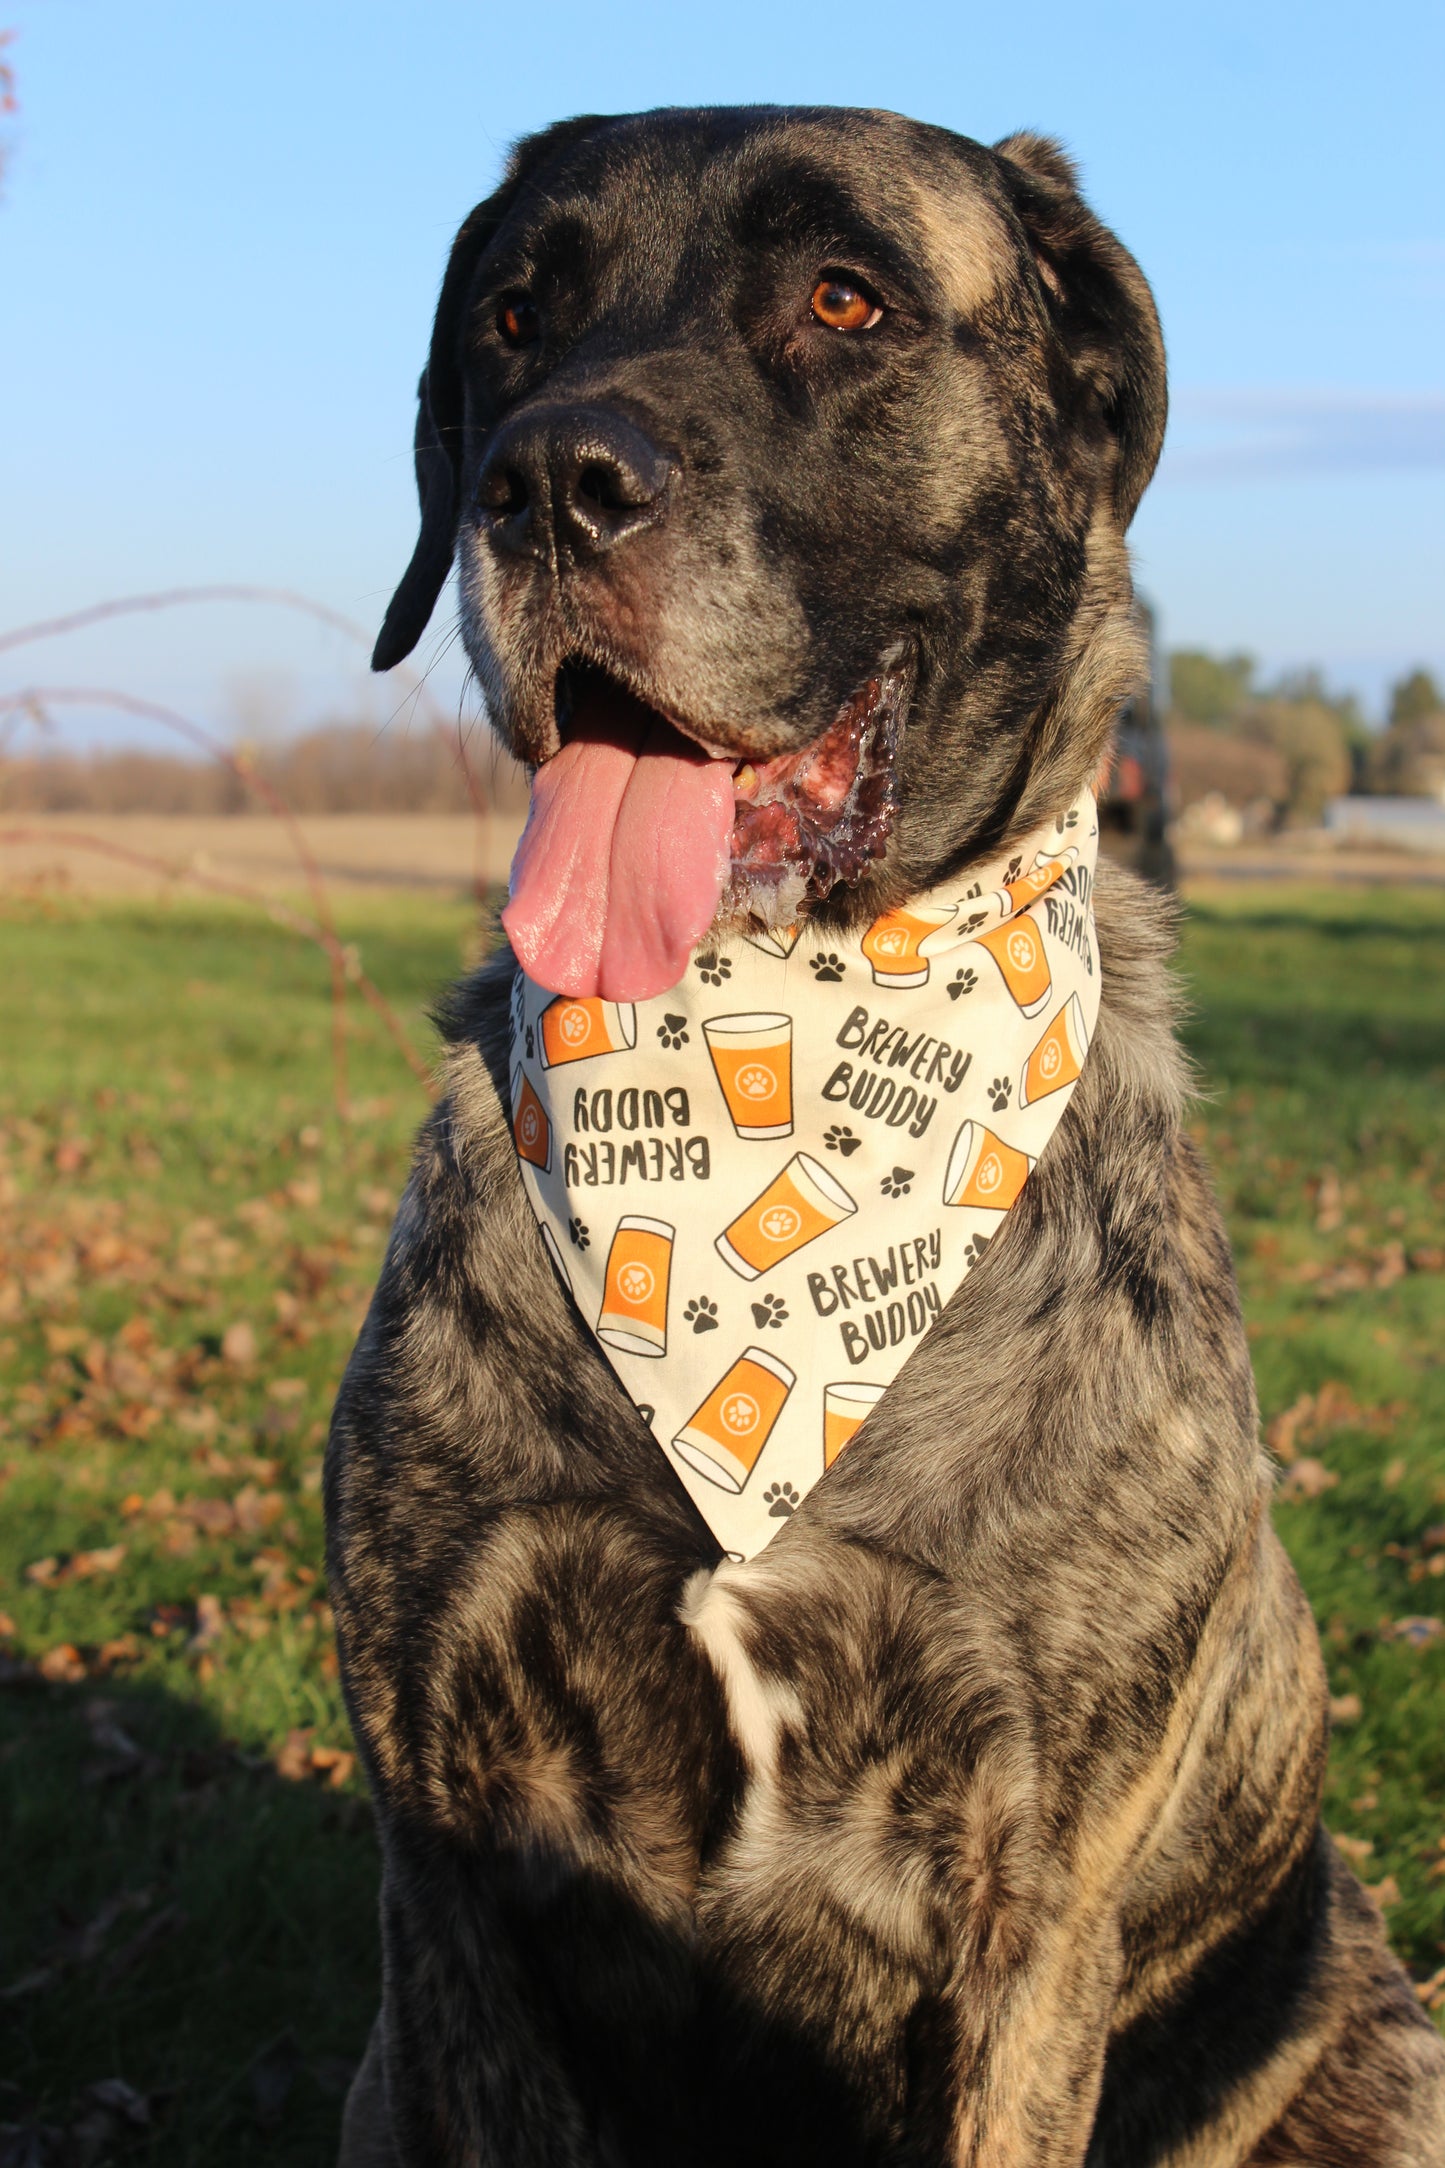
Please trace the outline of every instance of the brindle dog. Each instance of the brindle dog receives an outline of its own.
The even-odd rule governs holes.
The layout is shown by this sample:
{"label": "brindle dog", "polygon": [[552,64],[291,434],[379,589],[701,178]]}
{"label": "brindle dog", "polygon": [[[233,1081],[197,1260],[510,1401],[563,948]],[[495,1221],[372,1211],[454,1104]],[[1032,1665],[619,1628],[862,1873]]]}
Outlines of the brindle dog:
{"label": "brindle dog", "polygon": [[[494,957],[450,1002],[450,1091],[424,1130],[377,1294],[339,1397],[327,1467],[331,1578],[348,1698],[383,1836],[384,2007],[346,2112],[343,2161],[551,2168],[977,2163],[977,2168],[1420,2168],[1445,2161],[1445,2054],[1317,1816],[1328,1727],[1316,1630],[1277,1539],[1230,1257],[1203,1167],[1181,1124],[1187,1081],[1171,1032],[1168,909],[1129,877],[1100,872],[1103,1009],[1082,1081],[1020,1204],[853,1446],[757,1561],[728,1566],[553,1274],[522,1193],[504,1108],[511,957]],[[1031,135],[989,148],[882,113],[757,109],[575,120],[530,140],[459,233],[445,277],[419,405],[420,542],[378,642],[379,668],[410,651],[456,555],[466,641],[501,735],[533,765],[555,752],[580,691],[647,703],[695,738],[753,761],[807,748],[881,671],[905,674],[907,719],[891,760],[884,836],[788,832],[812,865],[815,925],[852,926],[1025,832],[1094,775],[1140,663],[1123,535],[1161,448],[1166,379],[1155,309],[1137,265],[1083,205],[1063,154]]]}

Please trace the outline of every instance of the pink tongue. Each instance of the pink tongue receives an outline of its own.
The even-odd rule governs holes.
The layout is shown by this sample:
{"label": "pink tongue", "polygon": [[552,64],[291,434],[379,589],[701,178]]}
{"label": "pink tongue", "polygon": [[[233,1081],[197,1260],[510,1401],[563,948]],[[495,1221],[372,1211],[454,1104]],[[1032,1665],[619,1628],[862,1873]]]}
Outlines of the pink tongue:
{"label": "pink tongue", "polygon": [[734,804],[730,762],[710,759],[659,718],[622,696],[588,719],[533,780],[529,818],[513,862],[510,899],[501,919],[518,959],[534,982],[560,994],[625,1001],[643,1000],[665,991],[681,979],[691,950],[713,919],[729,867]]}

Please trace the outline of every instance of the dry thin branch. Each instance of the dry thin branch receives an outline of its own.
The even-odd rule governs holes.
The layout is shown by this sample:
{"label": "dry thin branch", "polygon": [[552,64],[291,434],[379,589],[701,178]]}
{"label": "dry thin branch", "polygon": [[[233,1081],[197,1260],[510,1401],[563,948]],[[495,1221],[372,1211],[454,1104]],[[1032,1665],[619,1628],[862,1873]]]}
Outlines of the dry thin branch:
{"label": "dry thin branch", "polygon": [[[177,606],[234,602],[267,605],[291,610],[339,632],[369,652],[373,636],[355,620],[295,590],[248,583],[221,583],[189,587],[180,587],[107,600],[57,617],[33,622],[0,634],[0,653],[31,642],[75,632],[120,616],[156,611]],[[452,745],[467,788],[478,833],[477,869],[472,886],[480,903],[486,887],[481,872],[480,834],[487,803],[470,764],[459,713],[451,730],[423,675],[401,666],[400,675],[411,697],[424,710],[434,732]]]}
{"label": "dry thin branch", "polygon": [[19,711],[42,717],[50,706],[59,704],[109,707],[161,725],[194,744],[228,767],[268,808],[283,825],[306,878],[324,946],[330,962],[332,989],[332,1047],[334,1090],[339,1114],[345,1119],[349,1117],[345,1004],[347,977],[344,952],[336,934],[322,877],[299,823],[279,791],[254,766],[245,755],[233,752],[201,727],[167,707],[111,688],[57,687],[29,687],[0,697],[0,716]]}

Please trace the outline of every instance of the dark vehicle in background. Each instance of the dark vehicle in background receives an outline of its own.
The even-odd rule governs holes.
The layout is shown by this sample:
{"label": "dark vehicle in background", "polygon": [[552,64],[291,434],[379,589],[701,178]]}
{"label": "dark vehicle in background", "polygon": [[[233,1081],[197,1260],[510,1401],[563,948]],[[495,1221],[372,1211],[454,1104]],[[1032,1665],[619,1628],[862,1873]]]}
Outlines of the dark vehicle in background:
{"label": "dark vehicle in background", "polygon": [[1167,705],[1166,663],[1158,648],[1156,619],[1152,608],[1141,599],[1135,604],[1148,633],[1150,663],[1149,682],[1119,712],[1112,764],[1099,803],[1101,849],[1158,885],[1172,889],[1176,878],[1176,862],[1167,831],[1171,814],[1168,749],[1161,721]]}

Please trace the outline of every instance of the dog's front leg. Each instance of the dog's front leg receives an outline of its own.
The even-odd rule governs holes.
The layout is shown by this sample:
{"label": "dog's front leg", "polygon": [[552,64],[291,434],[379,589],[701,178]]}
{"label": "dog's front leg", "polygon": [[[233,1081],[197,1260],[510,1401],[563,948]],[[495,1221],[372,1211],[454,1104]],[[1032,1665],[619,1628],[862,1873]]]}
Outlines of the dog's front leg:
{"label": "dog's front leg", "polygon": [[519,1960],[518,1941],[499,1904],[498,1862],[440,1853],[433,1843],[389,1842],[382,1903],[386,1995],[375,2038],[377,2054],[365,2151],[359,2126],[354,2159],[343,2146],[341,2168],[486,2168],[595,2168],[599,2156],[558,2051],[558,2043]]}

